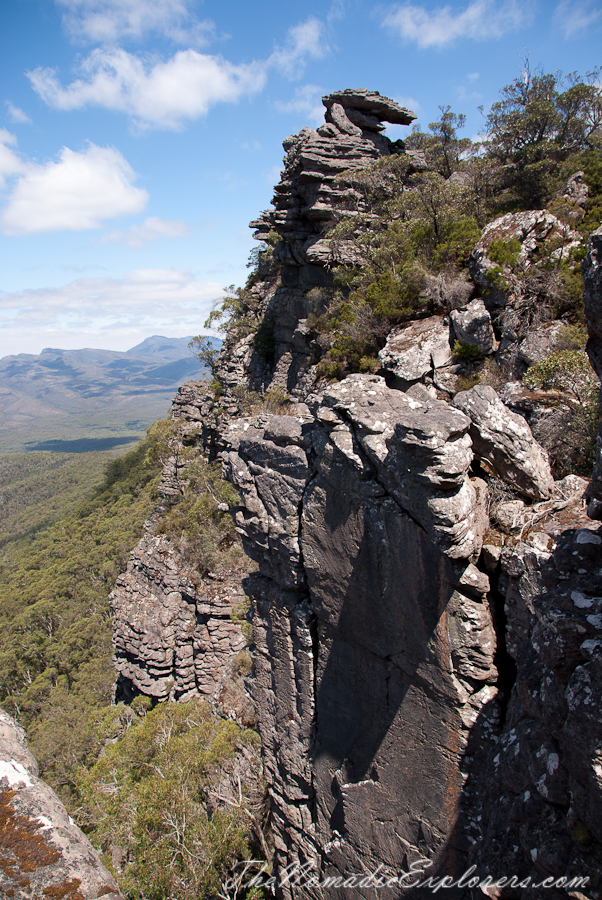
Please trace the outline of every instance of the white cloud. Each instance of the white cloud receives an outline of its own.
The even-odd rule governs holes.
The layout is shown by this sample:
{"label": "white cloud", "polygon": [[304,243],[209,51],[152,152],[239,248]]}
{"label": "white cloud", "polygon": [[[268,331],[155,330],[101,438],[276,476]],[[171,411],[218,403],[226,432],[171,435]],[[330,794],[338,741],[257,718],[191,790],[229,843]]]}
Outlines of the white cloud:
{"label": "white cloud", "polygon": [[139,39],[149,32],[159,32],[175,40],[192,44],[204,43],[213,30],[213,23],[208,20],[201,22],[195,20],[190,11],[191,0],[56,0],[58,6],[64,9],[63,24],[68,34],[74,39],[102,43],[114,43],[125,38]]}
{"label": "white cloud", "polygon": [[130,271],[121,279],[103,277],[81,278],[58,288],[33,289],[12,293],[0,293],[0,356],[12,352],[25,331],[32,346],[68,346],[72,348],[92,345],[126,349],[144,337],[154,333],[180,335],[200,332],[214,301],[224,295],[223,286],[217,282],[196,280],[191,272],[171,269],[144,269]]}
{"label": "white cloud", "polygon": [[5,234],[19,235],[60,230],[82,230],[100,228],[104,220],[118,216],[139,213],[148,202],[148,193],[132,184],[135,174],[123,156],[114,148],[102,148],[91,143],[85,151],[77,152],[65,147],[61,150],[58,160],[41,164],[24,162],[3,143],[0,150],[0,174],[17,175],[17,180],[8,199],[8,203],[0,215],[0,227]]}
{"label": "white cloud", "polygon": [[190,234],[190,228],[185,222],[174,220],[165,220],[155,217],[149,217],[140,225],[131,226],[128,232],[113,232],[106,236],[104,243],[124,242],[129,247],[140,248],[160,238],[173,238],[185,236]]}
{"label": "white cloud", "polygon": [[307,20],[289,29],[285,43],[282,48],[276,48],[268,60],[268,65],[275,66],[288,78],[295,79],[303,74],[307,58],[321,59],[328,51],[328,47],[324,40],[322,23],[314,17],[309,17]]}
{"label": "white cloud", "polygon": [[393,9],[384,17],[382,25],[406,41],[413,42],[422,48],[443,47],[460,38],[469,38],[475,40],[484,40],[501,37],[505,33],[515,30],[529,21],[532,14],[532,0],[503,0],[499,3],[494,0],[471,0],[462,12],[450,6],[437,7],[430,11],[424,7],[408,3]]}
{"label": "white cloud", "polygon": [[5,129],[0,129],[0,189],[4,189],[7,178],[21,173],[25,171],[26,165],[16,153],[8,145],[16,145],[16,137]]}
{"label": "white cloud", "polygon": [[478,72],[471,72],[473,73],[468,73],[467,78],[471,81],[475,81],[479,79],[480,77],[480,73]]}
{"label": "white cloud", "polygon": [[328,22],[337,21],[341,20],[345,17],[346,13],[347,0],[331,0],[331,4],[326,17]]}
{"label": "white cloud", "polygon": [[177,130],[182,127],[184,121],[206,114],[210,107],[220,102],[234,102],[246,94],[252,94],[262,89],[266,81],[265,65],[260,63],[234,65],[219,57],[203,54],[191,49],[178,52],[166,62],[153,63],[120,49],[108,50],[96,48],[83,62],[81,68],[84,77],[63,88],[58,81],[54,70],[39,68],[27,74],[34,89],[49,106],[63,110],[71,110],[91,106],[99,106],[131,115],[142,127],[157,127]]}
{"label": "white cloud", "polygon": [[294,95],[293,99],[287,102],[279,101],[275,101],[275,106],[277,110],[283,113],[298,112],[305,114],[309,120],[315,124],[323,124],[325,109],[321,101],[323,89],[313,84],[308,84],[297,88]]}
{"label": "white cloud", "polygon": [[567,38],[585,30],[595,24],[602,16],[602,10],[596,0],[562,0],[557,6],[554,13],[554,23],[561,28]]}
{"label": "white cloud", "polygon": [[6,101],[7,113],[12,122],[20,124],[31,124],[32,120],[22,109],[13,105],[10,101]]}

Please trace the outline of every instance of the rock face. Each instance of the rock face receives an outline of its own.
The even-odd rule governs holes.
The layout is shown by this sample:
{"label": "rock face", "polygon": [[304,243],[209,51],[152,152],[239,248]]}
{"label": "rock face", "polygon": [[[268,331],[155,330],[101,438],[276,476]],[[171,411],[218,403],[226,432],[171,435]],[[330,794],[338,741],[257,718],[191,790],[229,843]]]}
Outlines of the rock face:
{"label": "rock face", "polygon": [[487,461],[499,477],[506,481],[526,496],[536,500],[548,499],[553,486],[553,479],[545,451],[534,441],[530,428],[522,417],[509,411],[501,401],[493,388],[485,385],[479,385],[469,390],[458,394],[453,399],[454,406],[468,415],[472,421],[470,432],[475,451],[479,457]]}
{"label": "rock face", "polygon": [[121,900],[122,896],[114,879],[100,862],[99,856],[83,833],[75,824],[54,792],[38,776],[37,763],[27,748],[25,733],[10,716],[0,709],[0,891],[5,898],[63,898],[67,900],[96,900],[101,897],[107,900]]}
{"label": "rock face", "polygon": [[464,307],[451,311],[450,316],[456,338],[459,342],[474,345],[484,356],[492,353],[495,348],[496,342],[490,315],[481,298],[472,301]]}
{"label": "rock face", "polygon": [[147,533],[132,552],[126,571],[119,579],[110,599],[115,625],[115,663],[119,673],[118,698],[138,691],[157,700],[184,699],[196,696],[212,698],[230,674],[229,666],[233,656],[247,646],[238,623],[232,620],[232,612],[245,600],[239,578],[220,575],[196,584],[186,578],[173,548],[163,536]]}
{"label": "rock face", "polygon": [[[158,508],[145,524],[145,533],[130,555],[126,570],[119,578],[109,599],[114,618],[114,662],[118,675],[115,699],[129,701],[137,694],[143,694],[159,701],[188,699],[198,697],[208,700],[216,711],[246,726],[254,724],[255,718],[251,703],[236,678],[235,666],[237,658],[248,645],[241,630],[247,607],[240,572],[211,573],[203,579],[185,566],[178,551],[165,536],[155,531],[166,506]],[[179,426],[181,438],[198,437],[203,412],[208,405],[205,399],[206,383],[191,383],[181,388],[173,403],[172,414]],[[186,469],[172,458],[166,462],[159,488],[164,503],[180,492]]]}
{"label": "rock face", "polygon": [[434,316],[424,320],[415,322],[404,328],[396,328],[389,334],[385,347],[378,353],[382,367],[393,375],[403,383],[409,383],[419,380],[426,374],[451,361],[450,327],[443,318]]}
{"label": "rock face", "polygon": [[[332,284],[332,276],[328,267],[334,261],[357,256],[357,249],[344,241],[336,245],[322,238],[337,214],[336,210],[348,204],[350,197],[356,207],[362,204],[362,195],[334,179],[343,172],[368,166],[383,156],[388,156],[401,149],[381,133],[383,121],[409,125],[415,118],[414,114],[375,92],[356,90],[337,92],[322,98],[326,109],[326,123],[315,130],[306,127],[283,142],[286,153],[281,181],[276,186],[272,210],[265,212],[252,224],[257,238],[280,237],[280,242],[274,248],[272,260],[278,275],[268,275],[258,289],[262,298],[262,314],[272,323],[276,366],[268,373],[271,384],[294,393],[299,391],[303,372],[308,366],[309,346],[303,331],[303,323],[312,309],[312,302],[306,295],[310,289]],[[266,385],[266,368],[260,356],[250,352],[246,372],[250,387],[257,389]],[[227,348],[223,361],[225,370],[232,365]],[[221,368],[217,376],[222,379]]]}
{"label": "rock face", "polygon": [[[255,666],[250,680],[270,797],[279,898],[353,900],[375,896],[373,888],[349,879],[370,873],[397,880],[414,865],[433,877],[457,877],[474,865],[479,877],[563,878],[572,897],[600,900],[599,862],[602,857],[599,706],[593,700],[600,688],[602,532],[584,511],[584,480],[572,476],[554,484],[547,457],[523,417],[511,411],[492,387],[479,385],[456,395],[438,388],[438,369],[450,361],[453,337],[491,353],[495,336],[482,298],[472,302],[473,286],[461,281],[455,316],[423,318],[391,333],[380,358],[382,375],[353,374],[336,384],[314,384],[309,362],[311,289],[329,284],[336,252],[351,258],[358,248],[334,246],[325,235],[344,189],[336,174],[399,150],[381,134],[381,122],[412,118],[395,104],[368,91],[341,91],[325,97],[326,124],[287,139],[285,169],[271,210],[253,224],[259,237],[271,237],[274,266],[266,265],[251,289],[260,300],[261,329],[269,328],[275,356],[260,356],[250,334],[230,334],[216,371],[224,392],[217,400],[200,389],[181,390],[174,414],[185,429],[200,429],[202,443],[241,495],[232,513],[247,554],[258,568],[243,583],[252,604]],[[154,665],[163,697],[173,677],[183,694],[196,676],[199,598],[168,564],[156,575],[149,557],[162,551],[159,542],[142,544],[121,584],[123,671],[139,691],[153,692],[144,679]],[[573,233],[547,212],[509,215],[489,226],[473,255],[474,281],[482,288],[493,262],[486,254],[494,238],[519,239],[521,264],[528,268],[540,242],[556,234],[569,246]],[[245,391],[284,389],[291,395],[279,413],[244,408]],[[496,897],[523,900],[543,892],[487,885],[479,890],[455,889],[453,898]],[[145,630],[157,643],[137,644],[127,591],[132,576],[131,598],[148,596]],[[216,658],[216,674],[235,648],[229,636],[205,651]],[[592,244],[589,302],[594,336],[598,265]],[[298,864],[308,875],[298,883],[282,875]],[[396,883],[378,892],[386,900],[404,895]],[[220,631],[222,600],[207,610]]]}
{"label": "rock face", "polygon": [[[512,871],[540,882],[545,876],[594,878],[600,851],[596,810],[602,797],[593,754],[598,732],[597,705],[585,702],[597,676],[598,641],[602,647],[597,581],[602,561],[602,541],[598,525],[587,518],[581,499],[586,482],[572,476],[554,487],[551,499],[529,504],[529,499],[498,504],[499,517],[487,515],[487,485],[472,471],[491,457],[490,446],[471,441],[475,410],[458,395],[467,412],[432,398],[425,389],[393,390],[377,375],[353,375],[290,407],[287,415],[262,414],[229,419],[220,426],[218,441],[226,475],[239,488],[242,504],[235,517],[247,552],[260,568],[244,582],[253,603],[255,659],[251,688],[256,707],[272,808],[277,873],[292,865],[306,865],[318,881],[378,869],[389,878],[399,877],[420,859],[428,861],[430,875],[458,875],[474,864],[483,878]],[[519,429],[517,448],[509,442],[501,478],[551,493],[545,454]],[[324,897],[321,887],[282,885],[281,897]],[[525,446],[540,452],[538,477],[526,462]],[[348,900],[371,894],[342,888],[333,895]],[[497,527],[506,506],[513,507],[510,526]],[[496,407],[493,390],[480,399]]]}

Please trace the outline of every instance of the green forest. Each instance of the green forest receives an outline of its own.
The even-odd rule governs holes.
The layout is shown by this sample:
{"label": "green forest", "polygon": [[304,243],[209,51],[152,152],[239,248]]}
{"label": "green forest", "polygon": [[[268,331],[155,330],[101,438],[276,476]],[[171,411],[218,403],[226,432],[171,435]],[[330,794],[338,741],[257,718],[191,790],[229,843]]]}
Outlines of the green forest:
{"label": "green forest", "polygon": [[[150,427],[146,439],[122,458],[110,459],[107,454],[28,454],[0,457],[0,705],[26,727],[31,749],[39,763],[41,776],[51,785],[103,855],[104,862],[116,875],[126,896],[164,899],[174,895],[189,900],[215,891],[235,861],[261,854],[265,815],[257,733],[216,718],[200,700],[154,708],[147,698],[139,697],[129,706],[113,705],[112,628],[108,597],[157,500],[158,477],[173,440],[173,430],[167,420]],[[202,486],[215,481],[215,470],[200,460],[195,463],[195,502],[183,496],[183,510],[193,513],[194,525],[174,509],[164,525],[172,538],[194,529],[197,543],[214,559],[211,536],[216,533],[215,521],[224,518]],[[231,494],[229,486],[221,484],[220,499]]]}

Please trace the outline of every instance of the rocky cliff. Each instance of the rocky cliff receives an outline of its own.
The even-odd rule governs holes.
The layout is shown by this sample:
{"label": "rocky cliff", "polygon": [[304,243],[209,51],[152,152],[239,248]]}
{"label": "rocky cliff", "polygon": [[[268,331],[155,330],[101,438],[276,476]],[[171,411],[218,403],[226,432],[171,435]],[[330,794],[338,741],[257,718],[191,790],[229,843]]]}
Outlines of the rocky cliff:
{"label": "rocky cliff", "polygon": [[[334,266],[360,252],[354,242],[328,239],[332,223],[367,211],[364,194],[353,187],[352,173],[392,154],[403,156],[409,191],[426,163],[382,135],[382,122],[410,123],[413,114],[373,92],[344,91],[325,97],[326,123],[285,140],[285,167],[272,205],[252,226],[272,247],[248,287],[251,313],[231,328],[215,373],[219,390],[193,385],[181,390],[173,409],[183,436],[197,429],[199,447],[222,462],[224,475],[239,491],[240,503],[231,510],[246,552],[256,567],[243,584],[252,602],[254,667],[247,684],[254,702],[270,795],[280,896],[291,897],[371,898],[375,889],[358,881],[372,873],[394,880],[416,866],[430,876],[457,878],[473,866],[477,879],[515,878],[514,885],[480,887],[488,896],[525,897],[548,878],[542,897],[559,897],[566,886],[593,900],[599,897],[602,850],[602,721],[596,699],[600,691],[602,528],[587,513],[586,488],[593,515],[597,493],[575,474],[554,480],[544,442],[545,422],[560,409],[522,386],[516,376],[551,350],[558,322],[523,331],[518,326],[520,291],[512,276],[487,278],[495,263],[488,254],[494,240],[511,240],[525,272],[546,240],[556,239],[561,259],[579,237],[550,212],[513,213],[487,226],[471,257],[472,282],[449,290],[456,300],[392,329],[381,350],[378,371],[352,373],[335,384],[319,380],[311,321],[316,287],[332,285]],[[220,680],[239,644],[226,614],[240,591],[232,582],[184,583],[170,548],[151,524],[114,596],[118,670],[129,689],[162,699],[198,693],[218,697]],[[454,341],[505,361],[514,379],[495,388],[484,383],[461,390]],[[597,235],[585,265],[590,310],[600,305]],[[282,878],[288,866],[306,867],[300,884]],[[590,353],[597,361],[598,321],[593,312]],[[399,898],[406,889],[395,881],[378,896]],[[465,882],[453,896],[471,896]],[[416,886],[410,896],[431,895]]]}

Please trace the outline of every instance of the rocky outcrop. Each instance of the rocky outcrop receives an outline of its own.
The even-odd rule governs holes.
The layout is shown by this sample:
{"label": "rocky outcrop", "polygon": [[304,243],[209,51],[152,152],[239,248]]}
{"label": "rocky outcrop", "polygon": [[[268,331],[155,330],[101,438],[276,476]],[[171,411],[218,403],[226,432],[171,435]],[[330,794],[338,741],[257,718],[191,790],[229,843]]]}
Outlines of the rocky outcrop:
{"label": "rocky outcrop", "polygon": [[534,516],[522,531],[522,539],[503,551],[500,587],[505,597],[507,648],[516,665],[516,679],[503,728],[491,757],[489,772],[482,796],[483,835],[470,859],[481,870],[512,872],[519,882],[529,877],[534,885],[546,879],[588,880],[571,886],[589,898],[600,896],[602,781],[599,760],[602,721],[596,699],[600,691],[602,634],[600,566],[602,559],[602,535],[598,524],[588,519],[578,494],[575,500],[556,504],[562,508]]}
{"label": "rocky outcrop", "polygon": [[[375,375],[353,375],[290,407],[287,416],[263,414],[230,420],[218,436],[225,473],[240,490],[242,504],[235,517],[247,552],[260,568],[244,585],[253,602],[255,658],[252,686],[272,807],[277,873],[292,865],[308,866],[317,880],[377,870],[394,879],[420,858],[428,860],[429,874],[461,874],[471,864],[484,876],[518,872],[539,882],[553,870],[554,878],[593,877],[600,848],[591,801],[566,802],[572,790],[602,791],[585,760],[598,726],[594,707],[581,703],[568,718],[573,686],[602,632],[593,567],[602,563],[597,525],[585,515],[581,498],[585,482],[572,476],[554,487],[552,498],[529,505],[529,499],[498,504],[515,507],[508,528],[488,516],[487,485],[472,472],[493,457],[487,445],[471,441],[472,416],[434,398],[423,387],[399,392]],[[518,444],[505,447],[508,463],[497,472],[512,485],[511,457],[521,469],[520,479],[538,497],[553,490],[544,453],[510,418]],[[550,671],[550,687],[564,716],[554,734],[548,731],[545,702],[526,701],[523,686],[532,676],[533,652]],[[300,898],[332,896],[306,884],[282,886],[281,895]],[[577,759],[560,731],[587,743]],[[531,852],[532,809],[536,809],[538,862]],[[346,900],[371,894],[352,889],[333,894]],[[535,453],[538,468],[527,463],[526,448]],[[564,848],[560,857],[552,855],[557,836]],[[493,403],[494,390],[481,399]],[[547,600],[552,585],[558,599]]]}
{"label": "rocky outcrop", "polygon": [[244,650],[247,643],[241,632],[240,623],[232,613],[244,607],[244,597],[239,574],[215,574],[195,583],[187,577],[177,553],[166,538],[148,531],[131,553],[126,572],[120,576],[110,599],[115,631],[115,664],[119,674],[117,699],[129,699],[139,692],[158,700],[183,699],[199,696],[209,699],[218,696],[226,681],[232,677],[231,663],[234,656]]}
{"label": "rocky outcrop", "polygon": [[[203,576],[183,559],[181,552],[160,530],[161,517],[181,495],[190,458],[179,459],[175,455],[166,460],[159,488],[162,503],[145,524],[145,533],[130,555],[126,570],[119,578],[109,599],[114,621],[114,662],[117,672],[116,699],[128,702],[139,693],[156,701],[183,700],[200,697],[209,701],[214,710],[246,727],[255,723],[254,711],[239,676],[248,643],[240,626],[245,623],[248,605],[241,583],[241,570],[210,572]],[[194,445],[203,433],[202,416],[213,404],[206,396],[207,383],[189,383],[181,388],[173,402],[172,415],[178,426],[179,441]]]}
{"label": "rocky outcrop", "polygon": [[553,486],[553,480],[546,452],[534,440],[530,429],[523,417],[509,411],[499,398],[495,390],[487,385],[479,385],[469,390],[455,395],[453,405],[469,416],[472,421],[470,432],[475,453],[489,464],[497,475],[526,496],[536,500],[548,499]]}
{"label": "rocky outcrop", "polygon": [[[581,245],[581,236],[555,216],[545,210],[509,213],[488,224],[474,250],[470,260],[470,270],[475,283],[484,291],[489,305],[493,307],[507,304],[511,291],[510,287],[504,288],[491,279],[491,274],[496,268],[504,275],[508,276],[512,267],[523,272],[527,271],[536,259],[539,247],[546,241],[553,242],[555,247],[551,252],[552,259],[568,259],[571,250],[576,249]],[[489,257],[488,251],[494,241],[509,243],[514,240],[520,245],[511,268],[505,261],[501,266]]]}
{"label": "rocky outcrop", "polygon": [[114,879],[101,863],[98,854],[83,833],[72,820],[52,789],[38,778],[37,763],[28,749],[24,730],[9,716],[0,709],[0,891],[5,898],[63,898],[67,900],[119,900],[122,896]]}
{"label": "rocky outcrop", "polygon": [[[465,558],[478,553],[484,520],[478,503],[479,493],[466,474],[471,458],[467,417],[437,400],[419,401],[386,387],[381,377],[353,376],[306,401],[313,415],[269,416],[233,422],[225,435],[224,470],[240,490],[244,508],[236,515],[245,548],[260,568],[244,585],[254,603],[255,669],[252,683],[270,788],[278,860],[281,866],[308,862],[322,876],[383,866],[392,874],[400,871],[410,858],[425,856],[441,864],[450,858],[450,818],[462,790],[462,761],[475,717],[496,698],[495,637],[489,605],[483,598],[489,583]],[[481,761],[487,746],[486,728],[475,753]],[[322,896],[304,887],[298,896]]]}
{"label": "rocky outcrop", "polygon": [[[598,870],[602,852],[599,712],[593,701],[600,677],[602,534],[584,510],[584,481],[573,476],[554,483],[547,456],[518,408],[517,392],[479,385],[457,394],[442,386],[444,366],[451,376],[453,339],[489,354],[495,349],[496,305],[509,303],[508,292],[491,295],[493,261],[486,254],[494,239],[510,242],[521,272],[531,267],[544,240],[558,240],[561,256],[579,237],[546,211],[511,214],[489,225],[472,258],[474,278],[484,298],[471,301],[474,286],[458,280],[451,318],[423,316],[391,332],[380,356],[381,374],[353,374],[334,384],[315,383],[310,364],[311,289],[330,285],[333,261],[360,251],[329,240],[326,231],[337,215],[369,214],[351,183],[335,176],[402,149],[382,136],[381,123],[411,117],[394,103],[367,91],[342,91],[325,97],[326,124],[287,139],[285,169],[271,210],[253,224],[275,249],[249,289],[258,303],[257,340],[233,329],[215,372],[225,391],[219,400],[197,388],[180,393],[175,413],[187,435],[197,430],[205,450],[222,461],[224,475],[239,491],[240,504],[230,510],[246,551],[257,567],[243,583],[252,603],[254,668],[249,684],[254,701],[270,797],[279,898],[354,900],[373,896],[373,889],[344,879],[375,872],[395,880],[421,861],[428,876],[457,877],[474,865],[480,878],[568,879],[577,899],[599,897]],[[199,597],[174,569],[154,570],[149,558],[164,550],[157,534],[131,559],[132,597],[148,595],[150,607],[138,619],[157,644],[136,645],[135,613],[125,612],[122,662],[141,691],[152,691],[143,680],[154,665],[165,697],[178,677],[183,695],[195,676]],[[291,395],[278,414],[244,401],[257,388],[284,389]],[[486,886],[478,894],[458,888],[453,897],[491,896],[527,900],[527,889]],[[540,352],[551,328],[536,342],[523,337],[523,367]],[[399,883],[378,892],[386,900],[403,896]],[[297,864],[307,873],[300,881],[281,878]],[[427,286],[443,296],[449,286],[432,277]],[[206,613],[224,623],[219,600]],[[321,888],[324,878],[340,879],[336,887]],[[126,610],[127,575],[119,587]],[[597,304],[594,271],[590,306]]]}
{"label": "rocky outcrop", "polygon": [[[247,343],[248,356],[245,379],[252,389],[266,387],[267,383],[293,393],[301,390],[310,355],[309,341],[302,325],[312,309],[312,301],[306,294],[313,288],[330,285],[333,277],[328,266],[345,259],[357,259],[358,251],[352,244],[325,240],[324,235],[338,215],[354,215],[363,203],[363,195],[336,179],[341,173],[364,168],[382,157],[403,149],[399,142],[394,143],[381,133],[383,122],[410,124],[415,117],[413,113],[375,92],[359,90],[337,92],[322,98],[326,109],[326,123],[315,130],[306,128],[282,142],[286,153],[283,172],[272,202],[274,209],[265,212],[251,224],[258,239],[280,238],[271,255],[269,273],[265,272],[256,297],[261,315],[272,331],[275,365],[268,371],[261,353],[253,352]],[[221,360],[218,377],[228,384],[233,356],[240,355],[243,345],[231,336]]]}

